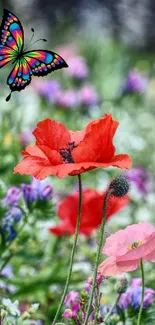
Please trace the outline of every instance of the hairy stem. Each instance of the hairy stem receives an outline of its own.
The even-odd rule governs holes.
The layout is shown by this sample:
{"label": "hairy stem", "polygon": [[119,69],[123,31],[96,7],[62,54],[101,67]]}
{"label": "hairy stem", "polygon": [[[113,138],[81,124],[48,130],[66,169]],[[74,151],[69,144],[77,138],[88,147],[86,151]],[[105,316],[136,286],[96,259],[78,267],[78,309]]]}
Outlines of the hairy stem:
{"label": "hairy stem", "polygon": [[141,258],[140,268],[141,267],[142,282],[142,294],[141,303],[138,316],[137,325],[140,325],[141,317],[143,308],[144,298],[145,281],[144,276],[144,271],[143,262]]}
{"label": "hairy stem", "polygon": [[100,257],[102,246],[103,245],[104,229],[106,221],[106,213],[108,200],[112,192],[112,190],[108,190],[110,191],[107,191],[106,196],[104,200],[103,208],[102,221],[101,225],[99,238],[99,242],[97,250],[95,266],[93,278],[93,281],[92,288],[88,305],[86,316],[84,324],[85,325],[88,323],[88,319],[89,317],[92,304],[93,300],[93,297],[96,285],[96,281],[97,273]]}
{"label": "hairy stem", "polygon": [[82,208],[82,185],[81,176],[79,173],[78,177],[79,187],[79,198],[78,213],[76,227],[75,231],[75,235],[72,249],[70,259],[69,268],[66,282],[63,294],[59,305],[57,310],[56,314],[52,323],[52,325],[56,325],[55,324],[58,318],[62,307],[67,293],[71,277],[72,271],[73,263],[75,252],[78,236],[79,229],[80,225],[81,214]]}
{"label": "hairy stem", "polygon": [[116,307],[121,295],[121,292],[117,297],[115,302],[114,303],[111,307],[109,311],[105,317],[104,319],[105,325],[107,320],[108,320],[112,313],[115,307]]}

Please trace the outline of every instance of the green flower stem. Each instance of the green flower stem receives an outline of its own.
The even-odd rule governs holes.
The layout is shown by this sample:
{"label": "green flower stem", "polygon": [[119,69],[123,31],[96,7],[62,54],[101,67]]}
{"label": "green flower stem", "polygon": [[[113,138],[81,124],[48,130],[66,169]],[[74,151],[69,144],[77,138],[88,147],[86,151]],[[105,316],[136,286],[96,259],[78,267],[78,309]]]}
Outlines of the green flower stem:
{"label": "green flower stem", "polygon": [[108,200],[112,192],[112,190],[108,190],[110,191],[107,191],[106,196],[104,200],[103,208],[102,221],[100,230],[99,241],[96,257],[95,267],[94,271],[93,280],[92,288],[88,305],[86,316],[85,320],[84,325],[87,325],[89,316],[90,314],[91,306],[92,308],[93,297],[96,285],[97,272],[99,263],[102,246],[103,245],[104,229],[106,221],[106,213]]}
{"label": "green flower stem", "polygon": [[71,277],[72,271],[73,263],[75,252],[78,236],[79,229],[80,225],[81,214],[82,210],[82,185],[81,176],[79,173],[78,177],[79,187],[79,198],[78,213],[76,227],[75,231],[75,235],[72,249],[70,259],[69,268],[66,282],[63,294],[59,305],[57,310],[56,314],[52,323],[52,325],[56,325],[55,324],[58,318],[62,307],[67,293]]}
{"label": "green flower stem", "polygon": [[143,262],[141,258],[140,268],[141,267],[142,282],[142,292],[141,305],[139,311],[137,323],[137,325],[140,325],[141,317],[143,308],[144,298],[145,281],[144,276],[144,271]]}
{"label": "green flower stem", "polygon": [[107,320],[108,320],[112,313],[115,307],[116,307],[121,295],[121,292],[117,297],[115,302],[114,303],[111,307],[109,311],[105,317],[104,320],[105,325]]}
{"label": "green flower stem", "polygon": [[0,274],[2,271],[10,260],[13,255],[11,254],[9,255],[8,255],[6,259],[4,261],[0,268]]}
{"label": "green flower stem", "polygon": [[99,287],[98,285],[95,291],[95,308],[94,313],[95,317],[94,315],[94,320],[93,324],[96,325],[97,324],[98,312],[100,304],[100,299],[101,299],[99,291]]}

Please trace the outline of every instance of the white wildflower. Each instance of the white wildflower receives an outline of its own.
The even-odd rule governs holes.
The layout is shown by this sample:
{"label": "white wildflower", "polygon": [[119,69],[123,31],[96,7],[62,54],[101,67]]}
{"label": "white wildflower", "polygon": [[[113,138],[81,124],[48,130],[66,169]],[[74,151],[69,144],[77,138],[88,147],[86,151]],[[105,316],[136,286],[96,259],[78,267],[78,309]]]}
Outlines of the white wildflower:
{"label": "white wildflower", "polygon": [[2,302],[3,305],[12,316],[20,316],[20,312],[18,308],[19,303],[17,299],[15,302],[12,302],[10,299],[4,298],[3,297]]}

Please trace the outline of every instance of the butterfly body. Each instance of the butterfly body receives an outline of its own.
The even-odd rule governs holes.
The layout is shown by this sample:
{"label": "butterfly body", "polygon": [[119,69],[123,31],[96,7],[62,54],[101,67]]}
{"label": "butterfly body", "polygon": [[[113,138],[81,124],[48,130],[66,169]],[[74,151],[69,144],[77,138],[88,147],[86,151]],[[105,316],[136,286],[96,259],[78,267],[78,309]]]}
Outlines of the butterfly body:
{"label": "butterfly body", "polygon": [[[40,76],[44,76],[53,71],[68,66],[64,59],[57,54],[51,51],[43,50],[24,51],[24,32],[21,24],[17,17],[12,13],[4,8],[4,13],[2,23],[0,29],[0,68],[1,68],[11,61],[15,65],[8,77],[7,82],[11,90],[11,92],[15,91],[19,91],[24,90],[26,86],[30,84],[32,75],[40,77]],[[11,93],[6,99],[8,101],[11,97]]]}

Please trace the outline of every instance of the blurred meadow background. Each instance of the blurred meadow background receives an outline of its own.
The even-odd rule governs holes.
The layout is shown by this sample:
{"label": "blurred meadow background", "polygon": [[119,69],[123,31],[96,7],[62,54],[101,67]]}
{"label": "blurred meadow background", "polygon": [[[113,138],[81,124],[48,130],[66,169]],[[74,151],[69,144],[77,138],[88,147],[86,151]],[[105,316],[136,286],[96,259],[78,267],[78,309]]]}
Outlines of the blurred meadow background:
{"label": "blurred meadow background", "polygon": [[[9,92],[9,88],[6,84],[7,77],[10,72],[9,65],[0,70],[0,201],[0,223],[1,246],[0,269],[0,294],[2,298],[10,298],[13,302],[18,299],[20,312],[24,313],[32,303],[39,303],[40,305],[31,324],[50,324],[54,316],[64,287],[73,237],[69,234],[57,236],[48,230],[61,222],[57,212],[59,202],[65,197],[77,189],[76,178],[72,177],[61,179],[52,176],[34,186],[34,181],[31,177],[13,174],[13,168],[21,158],[20,151],[35,141],[32,132],[38,122],[46,118],[52,118],[63,123],[71,130],[81,130],[90,120],[100,118],[106,113],[110,113],[120,123],[114,141],[118,153],[125,153],[131,156],[133,163],[132,169],[128,172],[119,170],[115,168],[98,169],[82,174],[83,187],[104,191],[108,185],[111,178],[121,173],[126,173],[131,181],[130,200],[127,206],[109,219],[106,225],[106,236],[130,224],[146,221],[155,225],[155,188],[154,184],[155,148],[154,134],[155,122],[155,9],[153,1],[114,0],[100,1],[69,1],[29,0],[25,1],[13,0],[0,0],[0,14],[2,18],[4,8],[10,10],[19,18],[23,25],[26,45],[31,37],[31,28],[35,29],[35,39],[46,38],[49,42],[35,44],[34,49],[40,48],[54,51],[61,55],[69,65],[68,69],[64,69],[54,72],[43,78],[33,77],[31,84],[23,91],[13,93],[10,101],[6,104],[5,99]],[[92,275],[97,239],[97,229],[89,236],[80,235],[77,248],[70,289],[79,292],[85,288],[87,278]],[[115,294],[114,287],[115,279],[111,278],[101,286],[103,310],[112,303]],[[125,308],[115,315],[108,324],[136,324],[135,315],[136,307],[133,302],[127,310],[129,319],[127,323],[123,322],[123,315]],[[146,263],[146,286],[155,290],[155,279],[153,265]],[[148,319],[154,307],[154,298],[145,310],[146,314],[142,324],[155,324]],[[131,278],[141,276],[138,270],[128,275],[129,287]],[[27,222],[21,209],[25,209],[29,212]],[[64,324],[75,324],[73,320],[66,319]]]}

